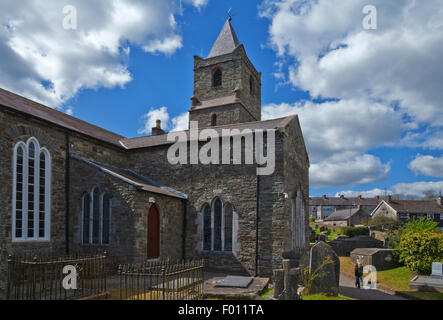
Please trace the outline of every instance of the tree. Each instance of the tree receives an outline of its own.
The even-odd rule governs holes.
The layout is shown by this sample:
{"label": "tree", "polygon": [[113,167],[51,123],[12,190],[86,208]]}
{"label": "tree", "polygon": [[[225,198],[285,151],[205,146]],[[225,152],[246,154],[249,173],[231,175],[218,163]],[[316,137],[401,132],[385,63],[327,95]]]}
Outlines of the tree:
{"label": "tree", "polygon": [[402,235],[399,245],[399,260],[404,263],[409,270],[417,274],[429,275],[431,272],[433,262],[443,262],[443,233],[429,232],[419,233],[411,232]]}
{"label": "tree", "polygon": [[435,191],[431,189],[432,190],[428,190],[424,192],[424,198],[423,196],[422,200],[435,200],[438,196],[438,195]]}
{"label": "tree", "polygon": [[401,222],[397,219],[392,218],[383,216],[379,216],[370,220],[369,224],[370,226],[374,226],[377,230],[387,231],[396,229],[400,226]]}

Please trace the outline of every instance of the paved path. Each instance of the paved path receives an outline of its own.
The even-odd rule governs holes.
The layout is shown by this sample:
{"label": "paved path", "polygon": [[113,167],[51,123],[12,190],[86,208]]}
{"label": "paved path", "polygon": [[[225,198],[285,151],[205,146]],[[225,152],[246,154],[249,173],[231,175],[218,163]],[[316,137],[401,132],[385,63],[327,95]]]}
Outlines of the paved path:
{"label": "paved path", "polygon": [[340,286],[339,291],[342,295],[359,300],[408,300],[406,299],[395,295],[391,295],[377,290],[371,290],[359,289],[355,288],[355,279],[350,278],[341,274],[340,277]]}

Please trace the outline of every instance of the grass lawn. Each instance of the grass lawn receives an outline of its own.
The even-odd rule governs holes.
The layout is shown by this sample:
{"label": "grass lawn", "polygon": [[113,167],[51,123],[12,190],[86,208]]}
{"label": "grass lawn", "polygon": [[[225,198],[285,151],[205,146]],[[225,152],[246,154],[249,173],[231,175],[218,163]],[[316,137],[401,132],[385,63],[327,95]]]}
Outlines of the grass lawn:
{"label": "grass lawn", "polygon": [[316,294],[314,295],[307,295],[302,297],[302,300],[308,300],[306,301],[313,300],[317,301],[322,300],[326,301],[341,300],[356,300],[354,299],[340,295],[338,297],[328,296],[320,294]]}
{"label": "grass lawn", "polygon": [[[422,299],[431,300],[443,300],[443,293],[435,292],[416,292],[410,291],[409,287],[409,283],[415,276],[405,267],[400,267],[389,270],[377,271],[377,283],[381,285],[396,291],[402,292],[409,295]],[[354,267],[351,262],[350,257],[340,257],[340,265],[341,273],[353,278],[354,276]]]}

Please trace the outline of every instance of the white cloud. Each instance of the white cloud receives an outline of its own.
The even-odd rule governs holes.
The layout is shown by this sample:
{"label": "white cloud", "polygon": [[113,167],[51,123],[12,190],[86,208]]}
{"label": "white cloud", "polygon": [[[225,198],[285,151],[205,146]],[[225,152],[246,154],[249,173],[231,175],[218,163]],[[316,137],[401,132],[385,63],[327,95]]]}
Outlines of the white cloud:
{"label": "white cloud", "polygon": [[191,4],[198,8],[205,6],[208,4],[209,0],[183,0],[184,4],[185,3]]}
{"label": "white cloud", "polygon": [[313,97],[349,99],[375,100],[387,105],[397,104],[400,112],[406,113],[415,121],[435,126],[443,126],[443,92],[442,87],[443,61],[443,24],[441,20],[443,13],[443,3],[439,0],[430,0],[425,3],[413,0],[375,0],[370,3],[378,9],[378,30],[363,30],[362,23],[364,16],[362,9],[368,2],[364,0],[320,0],[316,1],[290,0],[273,1],[267,0],[262,6],[262,14],[272,20],[270,30],[270,42],[280,56],[290,56],[297,62],[290,66],[289,76],[293,85],[310,92]]}
{"label": "white cloud", "polygon": [[189,115],[187,112],[180,115],[171,119],[168,111],[167,107],[163,106],[163,107],[156,109],[152,109],[147,113],[142,116],[143,127],[138,130],[138,134],[143,135],[148,135],[152,133],[152,128],[156,126],[156,121],[161,119],[162,123],[162,129],[166,131],[178,131],[187,130],[189,127]]}
{"label": "white cloud", "polygon": [[[77,9],[78,26],[77,30],[64,30],[63,25],[64,16],[63,11],[64,3],[47,0],[36,1],[30,0],[15,1],[11,0],[1,0],[0,5],[0,86],[53,107],[60,107],[65,102],[75,96],[79,90],[86,88],[92,89],[122,87],[133,79],[127,67],[131,46],[139,46],[147,52],[157,54],[171,54],[182,47],[182,39],[178,31],[174,16],[180,13],[180,3],[176,0],[98,0],[94,1],[80,0],[73,0],[68,3]],[[185,2],[200,8],[207,2],[195,0]]]}
{"label": "white cloud", "polygon": [[436,182],[425,182],[405,183],[401,183],[394,186],[392,188],[396,194],[408,195],[412,195],[422,197],[426,194],[424,193],[431,190],[435,193],[439,194],[443,189],[443,181],[438,181]]}
{"label": "white cloud", "polygon": [[365,152],[373,147],[393,144],[400,138],[403,131],[412,125],[403,121],[401,114],[396,113],[393,107],[369,101],[354,99],[317,104],[309,101],[302,103],[276,105],[272,104],[263,107],[263,119],[269,119],[282,117],[293,114],[298,114],[299,116],[311,161],[315,162],[338,153],[347,152]]}
{"label": "white cloud", "polygon": [[436,158],[432,156],[417,155],[415,159],[409,164],[409,167],[414,173],[432,177],[439,177],[443,178],[443,156]]}
{"label": "white cloud", "polygon": [[386,178],[390,171],[390,164],[383,164],[378,158],[368,154],[361,155],[347,152],[347,153],[337,154],[323,161],[311,165],[310,174],[310,184],[313,188],[336,187],[347,185],[360,185],[382,180]]}

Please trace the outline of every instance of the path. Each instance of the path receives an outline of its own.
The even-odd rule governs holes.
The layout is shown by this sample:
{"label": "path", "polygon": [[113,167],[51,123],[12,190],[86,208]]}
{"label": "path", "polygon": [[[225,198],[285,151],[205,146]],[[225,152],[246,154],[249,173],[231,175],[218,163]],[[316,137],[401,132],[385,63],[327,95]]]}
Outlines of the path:
{"label": "path", "polygon": [[359,289],[355,288],[355,279],[346,276],[342,274],[340,276],[340,286],[339,291],[342,295],[359,300],[408,300],[406,299],[395,295],[391,295],[377,290],[371,290]]}

